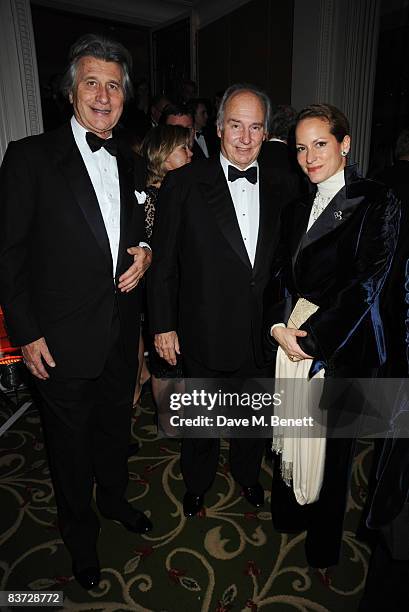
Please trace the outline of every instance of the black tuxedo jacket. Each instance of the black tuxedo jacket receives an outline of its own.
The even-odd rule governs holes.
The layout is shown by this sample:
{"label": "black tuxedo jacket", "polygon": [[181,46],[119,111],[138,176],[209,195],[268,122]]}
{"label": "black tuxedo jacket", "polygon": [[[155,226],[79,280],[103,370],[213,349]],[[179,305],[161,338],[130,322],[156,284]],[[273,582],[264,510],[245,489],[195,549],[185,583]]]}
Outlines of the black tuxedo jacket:
{"label": "black tuxedo jacket", "polygon": [[286,143],[278,140],[273,140],[271,141],[264,141],[260,151],[259,159],[266,167],[274,171],[281,169],[285,171],[294,171],[294,161],[296,160],[291,158],[291,151]]}
{"label": "black tuxedo jacket", "polygon": [[[216,133],[216,129],[211,127],[207,127],[203,129],[203,134],[207,146],[209,157],[215,155],[220,152],[220,140]],[[194,138],[193,143],[192,153],[193,151],[193,157],[192,161],[203,159],[207,159],[203,151],[196,140]]]}
{"label": "black tuxedo jacket", "polygon": [[202,159],[206,159],[206,157],[202,149],[196,140],[195,138],[193,141],[192,151],[193,155],[192,161],[196,161]]}
{"label": "black tuxedo jacket", "polygon": [[153,237],[154,260],[148,278],[148,301],[152,333],[159,333],[174,330],[178,332],[182,352],[211,369],[222,371],[233,371],[241,366],[245,359],[252,340],[258,364],[264,366],[265,360],[262,345],[262,315],[264,290],[269,279],[279,235],[280,197],[272,188],[262,168],[260,168],[260,216],[258,241],[254,269],[251,265],[240,231],[229,189],[218,157],[198,161],[168,174],[159,194]]}
{"label": "black tuxedo jacket", "polygon": [[259,157],[259,161],[270,174],[272,182],[280,187],[280,189],[288,201],[295,200],[301,197],[305,191],[305,177],[299,167],[294,154],[290,146],[280,141],[265,141],[262,146]]}
{"label": "black tuxedo jacket", "polygon": [[307,197],[286,208],[283,221],[282,255],[283,259],[282,277],[288,296],[272,310],[269,325],[280,321],[287,322],[291,310],[300,296],[319,306],[319,310],[309,318],[302,328],[309,334],[298,341],[303,351],[315,357],[309,374],[314,374],[324,365],[327,375],[344,373],[345,376],[364,376],[360,372],[379,367],[386,359],[384,328],[380,313],[380,294],[392,262],[399,229],[400,203],[393,193],[380,183],[363,179],[358,173],[355,165],[345,168],[345,185],[333,199],[307,233],[306,230],[316,189]]}
{"label": "black tuxedo jacket", "polygon": [[117,158],[121,197],[120,240],[117,269],[113,270],[109,242],[95,192],[80,153],[75,143],[70,123],[56,130],[11,143],[6,152],[0,175],[0,301],[10,337],[16,345],[23,345],[44,336],[57,365],[56,370],[64,376],[95,377],[102,371],[107,352],[115,298],[118,304],[124,348],[133,364],[139,327],[139,290],[121,295],[115,288],[118,278],[131,264],[133,259],[125,250],[144,239],[144,206],[137,203],[134,190],[142,191],[144,181],[143,170],[139,171],[132,152],[119,151]]}

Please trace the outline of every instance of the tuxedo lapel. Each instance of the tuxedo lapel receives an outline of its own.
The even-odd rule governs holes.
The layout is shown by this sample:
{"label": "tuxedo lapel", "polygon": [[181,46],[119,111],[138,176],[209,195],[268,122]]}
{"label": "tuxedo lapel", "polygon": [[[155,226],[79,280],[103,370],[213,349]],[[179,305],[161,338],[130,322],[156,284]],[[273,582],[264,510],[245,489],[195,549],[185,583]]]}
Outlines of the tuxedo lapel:
{"label": "tuxedo lapel", "polygon": [[347,198],[347,188],[344,186],[334,197],[309,230],[303,237],[301,245],[301,249],[305,248],[318,240],[323,236],[337,229],[345,223],[351,216],[354,212],[357,206],[363,201],[364,197],[360,196],[351,198]]}
{"label": "tuxedo lapel", "polygon": [[132,218],[133,207],[136,203],[134,192],[134,184],[133,169],[128,159],[119,152],[118,153],[117,159],[120,190],[120,240],[118,253],[117,270],[119,270],[124,253],[129,246],[138,246],[133,244],[128,244],[127,229],[130,227]]}
{"label": "tuxedo lapel", "polygon": [[57,145],[56,149],[50,151],[66,180],[101,250],[111,271],[113,267],[109,241],[99,204],[84,162],[75,142],[70,124],[62,128],[57,139]]}
{"label": "tuxedo lapel", "polygon": [[257,273],[259,267],[264,265],[265,261],[265,256],[273,238],[272,233],[274,229],[274,217],[277,221],[280,211],[279,207],[280,202],[274,199],[274,192],[269,186],[264,173],[259,166],[259,224],[258,237],[254,265],[254,273]]}
{"label": "tuxedo lapel", "polygon": [[307,232],[308,220],[316,190],[315,185],[312,191],[307,219],[301,216],[300,219],[304,224],[304,233],[301,233],[301,239],[298,251],[295,256],[296,257],[298,252],[314,243],[322,237],[342,226],[353,214],[355,210],[365,198],[364,194],[354,188],[359,182],[360,176],[356,164],[345,168],[344,172],[345,176],[345,185],[334,197],[325,209]]}
{"label": "tuxedo lapel", "polygon": [[209,161],[209,170],[208,181],[201,183],[201,188],[215,217],[218,226],[228,242],[245,265],[251,268],[251,264],[244,244],[230,192],[221,166],[219,160],[215,159]]}
{"label": "tuxedo lapel", "polygon": [[193,158],[194,160],[201,159],[205,159],[206,157],[202,149],[196,140],[194,138],[192,151],[193,153]]}
{"label": "tuxedo lapel", "polygon": [[314,196],[312,193],[309,197],[307,196],[296,205],[297,207],[294,213],[294,227],[289,229],[291,242],[291,248],[293,267],[297,258],[297,257],[304,240]]}

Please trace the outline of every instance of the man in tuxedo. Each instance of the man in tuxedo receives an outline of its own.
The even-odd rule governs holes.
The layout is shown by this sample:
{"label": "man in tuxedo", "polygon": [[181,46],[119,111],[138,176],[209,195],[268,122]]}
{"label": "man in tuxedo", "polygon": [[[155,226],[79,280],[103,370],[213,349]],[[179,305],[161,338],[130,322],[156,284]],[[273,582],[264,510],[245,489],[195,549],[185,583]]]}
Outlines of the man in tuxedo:
{"label": "man in tuxedo", "polygon": [[[153,245],[155,258],[148,280],[149,310],[152,330],[155,334],[155,346],[160,356],[172,364],[176,364],[176,354],[181,353],[186,376],[193,378],[243,378],[271,376],[263,351],[262,310],[264,291],[270,276],[279,233],[279,201],[270,187],[268,177],[257,163],[257,156],[267,133],[270,103],[266,95],[253,86],[235,84],[226,91],[218,112],[218,134],[221,140],[221,153],[217,158],[203,159],[169,174],[162,186],[158,201]],[[185,516],[193,516],[202,508],[205,493],[210,487],[216,474],[219,452],[219,439],[184,439],[181,454],[181,467],[187,490],[184,499]],[[264,492],[258,480],[264,445],[262,440],[232,439],[230,445],[230,463],[233,476],[242,486],[245,497],[257,508],[264,503]]]}
{"label": "man in tuxedo", "polygon": [[208,114],[205,102],[203,99],[197,98],[190,101],[189,104],[192,110],[192,114],[194,119],[194,142],[197,146],[196,152],[197,158],[199,157],[209,158],[209,148],[206,139],[205,129],[208,121]]}
{"label": "man in tuxedo", "polygon": [[166,125],[179,125],[190,130],[191,134],[190,147],[193,154],[193,162],[204,157],[203,151],[197,142],[194,136],[194,119],[192,109],[188,106],[184,104],[171,104],[164,108],[161,118],[160,123]]}
{"label": "man in tuxedo", "polygon": [[194,121],[191,109],[185,104],[168,104],[163,110],[159,123],[163,125],[178,125],[187,128],[191,132],[190,144],[193,154],[195,154],[194,144]]}
{"label": "man in tuxedo", "polygon": [[165,107],[171,104],[169,98],[164,94],[159,94],[153,98],[151,102],[150,109],[150,119],[151,127],[155,127],[159,124],[162,113]]}
{"label": "man in tuxedo", "polygon": [[194,121],[192,111],[190,107],[184,104],[168,104],[163,110],[160,119],[159,123],[165,125],[179,125],[193,131]]}
{"label": "man in tuxedo", "polygon": [[98,509],[104,517],[118,521],[135,534],[151,530],[151,522],[143,513],[131,507],[125,497],[128,479],[127,458],[133,390],[137,365],[140,301],[138,284],[151,260],[150,248],[144,243],[144,206],[139,204],[134,190],[143,191],[144,176],[130,151],[122,150],[111,134],[121,115],[125,99],[130,95],[129,54],[120,44],[95,35],[85,35],[73,45],[64,82],[74,113],[71,122],[53,131],[10,143],[0,171],[0,299],[10,337],[21,347],[25,363],[32,375],[41,399],[41,412],[62,537],[73,559],[73,574],[85,589],[95,587],[101,579],[96,544],[101,525],[91,506],[94,481]]}

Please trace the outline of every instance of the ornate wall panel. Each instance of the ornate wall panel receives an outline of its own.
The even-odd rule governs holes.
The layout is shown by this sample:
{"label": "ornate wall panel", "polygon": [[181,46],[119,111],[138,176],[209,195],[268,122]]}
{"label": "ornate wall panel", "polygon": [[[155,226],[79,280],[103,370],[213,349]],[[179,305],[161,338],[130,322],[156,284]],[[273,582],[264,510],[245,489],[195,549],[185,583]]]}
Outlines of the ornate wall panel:
{"label": "ornate wall panel", "polygon": [[0,20],[1,26],[0,49],[0,155],[2,159],[9,141],[18,139],[28,135],[41,133],[42,129],[42,121],[36,58],[29,0],[3,0],[0,4]]}

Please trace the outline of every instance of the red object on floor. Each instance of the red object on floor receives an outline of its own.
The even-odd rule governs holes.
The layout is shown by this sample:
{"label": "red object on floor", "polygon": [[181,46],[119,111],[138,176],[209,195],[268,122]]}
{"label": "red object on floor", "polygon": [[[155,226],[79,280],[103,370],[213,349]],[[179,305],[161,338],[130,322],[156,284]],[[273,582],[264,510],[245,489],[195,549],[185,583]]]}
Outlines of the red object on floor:
{"label": "red object on floor", "polygon": [[7,333],[4,324],[4,317],[2,312],[0,308],[0,364],[6,364],[11,363],[14,361],[19,361],[22,359],[20,347],[13,347],[7,335]]}

